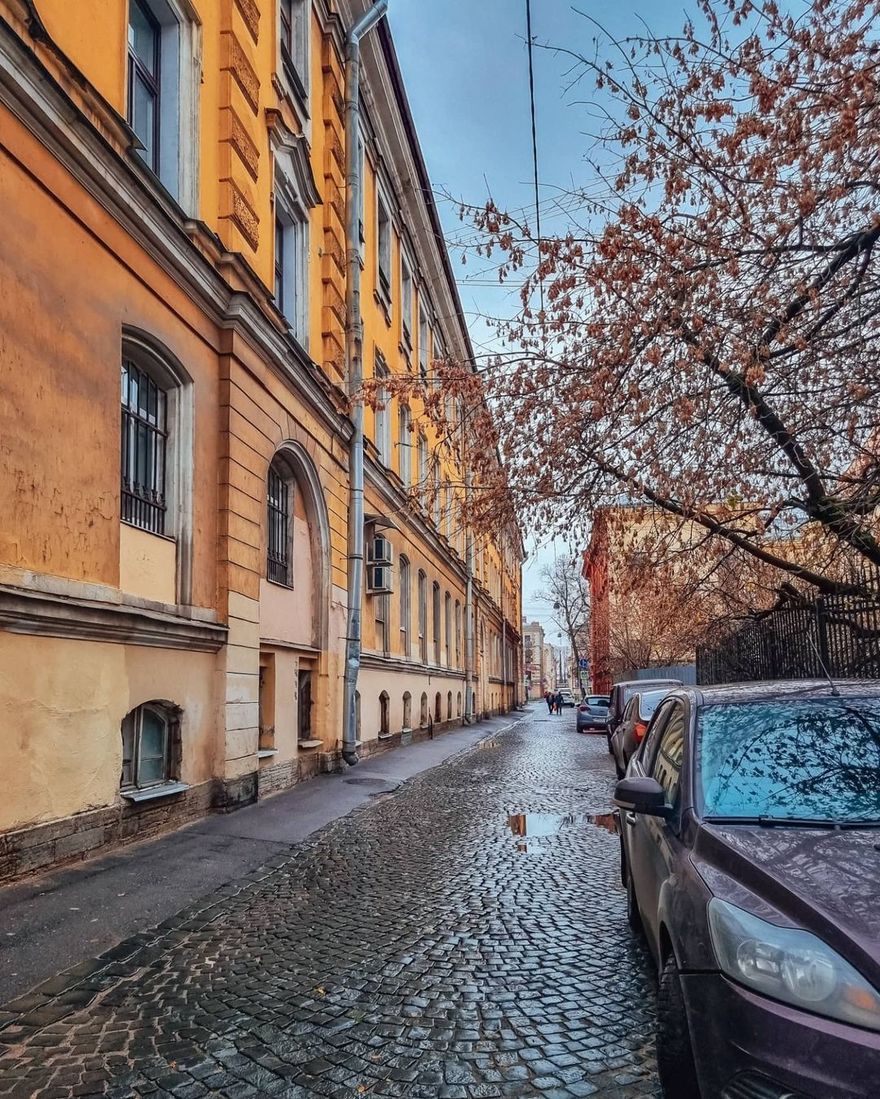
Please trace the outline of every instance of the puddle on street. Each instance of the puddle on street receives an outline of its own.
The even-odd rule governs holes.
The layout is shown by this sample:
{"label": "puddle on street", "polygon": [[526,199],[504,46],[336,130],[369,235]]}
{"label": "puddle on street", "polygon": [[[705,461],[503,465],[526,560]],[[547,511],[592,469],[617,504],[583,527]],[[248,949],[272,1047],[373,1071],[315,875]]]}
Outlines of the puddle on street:
{"label": "puddle on street", "polygon": [[512,813],[508,815],[507,824],[516,839],[515,850],[520,853],[528,853],[541,848],[546,840],[551,839],[568,828],[576,828],[588,824],[616,834],[619,830],[617,813],[612,812],[597,814]]}

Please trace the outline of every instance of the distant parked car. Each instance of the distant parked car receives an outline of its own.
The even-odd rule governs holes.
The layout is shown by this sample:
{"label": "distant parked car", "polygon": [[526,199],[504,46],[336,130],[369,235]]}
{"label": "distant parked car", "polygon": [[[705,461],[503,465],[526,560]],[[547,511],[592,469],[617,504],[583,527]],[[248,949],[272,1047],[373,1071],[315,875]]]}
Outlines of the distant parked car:
{"label": "distant parked car", "polygon": [[660,702],[674,688],[667,687],[637,692],[632,695],[625,708],[621,722],[611,737],[611,746],[618,777],[624,777],[628,763],[647,733],[650,720]]}
{"label": "distant parked car", "polygon": [[556,692],[561,698],[561,704],[564,706],[569,706],[573,707],[575,704],[575,700],[572,691],[567,688],[561,688]]}
{"label": "distant parked car", "polygon": [[825,681],[764,683],[676,689],[663,699],[614,799],[621,813],[623,867],[630,925],[644,932],[660,972],[658,1044],[659,1075],[668,1099],[875,1099],[880,1093],[880,856],[880,685],[876,681],[842,682],[833,688]]}
{"label": "distant parked car", "polygon": [[577,707],[576,726],[578,733],[605,733],[607,728],[609,705],[609,697],[605,695],[587,695]]}
{"label": "distant parked car", "polygon": [[626,681],[614,684],[610,695],[609,718],[607,730],[608,750],[612,754],[611,739],[613,734],[622,720],[626,704],[635,693],[661,687],[670,688],[681,685],[680,679],[650,679],[630,681]]}

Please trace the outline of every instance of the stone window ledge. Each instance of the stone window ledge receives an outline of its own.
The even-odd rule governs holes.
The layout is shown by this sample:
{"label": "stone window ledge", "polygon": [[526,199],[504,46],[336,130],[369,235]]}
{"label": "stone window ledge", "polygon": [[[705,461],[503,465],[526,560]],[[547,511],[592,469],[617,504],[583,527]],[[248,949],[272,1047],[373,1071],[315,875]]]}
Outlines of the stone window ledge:
{"label": "stone window ledge", "polygon": [[161,785],[140,789],[121,790],[121,796],[128,801],[138,803],[157,799],[182,793],[190,788],[189,784],[181,782],[170,782]]}
{"label": "stone window ledge", "polygon": [[265,749],[259,749],[257,752],[257,759],[264,759],[273,757],[277,755],[280,750],[276,748],[269,748]]}
{"label": "stone window ledge", "polygon": [[298,740],[298,747],[301,749],[310,750],[321,747],[323,743],[321,740],[317,739]]}

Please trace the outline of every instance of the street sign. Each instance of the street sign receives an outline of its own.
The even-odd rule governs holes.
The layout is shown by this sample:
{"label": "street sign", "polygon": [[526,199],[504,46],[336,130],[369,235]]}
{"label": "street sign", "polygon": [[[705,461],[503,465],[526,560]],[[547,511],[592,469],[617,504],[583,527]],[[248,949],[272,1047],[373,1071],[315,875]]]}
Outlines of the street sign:
{"label": "street sign", "polygon": [[580,658],[578,662],[578,667],[582,670],[587,670],[589,667],[589,663],[588,659],[584,658]]}

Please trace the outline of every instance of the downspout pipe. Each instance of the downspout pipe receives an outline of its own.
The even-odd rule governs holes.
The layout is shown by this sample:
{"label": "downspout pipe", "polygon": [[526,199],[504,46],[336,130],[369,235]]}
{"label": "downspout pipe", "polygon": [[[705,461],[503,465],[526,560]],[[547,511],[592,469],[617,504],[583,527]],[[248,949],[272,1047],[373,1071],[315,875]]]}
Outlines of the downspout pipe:
{"label": "downspout pipe", "polygon": [[358,155],[360,104],[360,42],[385,14],[389,0],[377,0],[351,27],[346,40],[345,64],[346,234],[346,391],[352,403],[350,410],[353,428],[349,451],[349,496],[347,573],[348,599],[344,680],[342,758],[349,766],[358,763],[357,746],[356,695],[361,655],[363,583],[364,577],[364,409],[358,395],[363,381],[360,244],[359,226],[362,194],[361,159]]}
{"label": "downspout pipe", "polygon": [[[473,582],[474,566],[474,546],[472,530],[468,527],[466,534],[466,568],[465,645],[466,686],[465,697],[465,724],[472,724],[475,718],[474,703],[474,590]],[[465,494],[470,495],[470,472],[465,472]]]}

